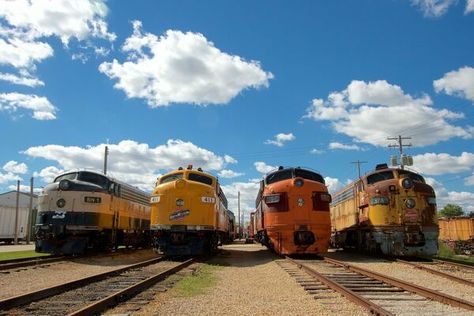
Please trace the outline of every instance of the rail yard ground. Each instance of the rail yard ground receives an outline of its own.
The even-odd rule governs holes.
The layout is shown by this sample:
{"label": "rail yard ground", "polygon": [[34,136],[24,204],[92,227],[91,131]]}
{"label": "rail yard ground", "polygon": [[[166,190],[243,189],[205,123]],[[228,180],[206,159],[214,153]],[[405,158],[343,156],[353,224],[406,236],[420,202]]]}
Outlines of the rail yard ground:
{"label": "rail yard ground", "polygon": [[[301,283],[282,268],[282,259],[258,244],[245,244],[241,241],[223,246],[219,254],[206,261],[195,263],[176,275],[172,276],[166,281],[138,295],[134,302],[125,302],[107,311],[105,315],[339,315],[369,315],[368,311],[352,303],[338,294],[315,294],[305,290]],[[0,298],[4,298],[90,275],[156,256],[151,250],[142,250],[126,254],[103,255],[99,257],[59,262],[34,268],[17,269],[0,274]],[[474,298],[472,287],[456,283],[397,262],[388,262],[382,259],[340,252],[335,252],[328,256],[381,273],[389,275],[473,302]],[[459,310],[455,315],[472,315],[472,311]]]}

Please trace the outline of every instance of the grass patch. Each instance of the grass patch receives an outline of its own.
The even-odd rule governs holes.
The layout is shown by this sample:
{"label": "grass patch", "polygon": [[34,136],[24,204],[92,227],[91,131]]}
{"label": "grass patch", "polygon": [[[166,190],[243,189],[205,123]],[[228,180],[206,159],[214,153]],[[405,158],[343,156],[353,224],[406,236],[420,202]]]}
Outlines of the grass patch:
{"label": "grass patch", "polygon": [[458,263],[473,265],[474,265],[474,258],[461,255],[456,255],[453,249],[450,248],[442,242],[440,242],[439,245],[438,255],[433,258],[441,259]]}
{"label": "grass patch", "polygon": [[45,253],[38,253],[33,250],[26,250],[28,251],[24,251],[4,252],[0,252],[0,261],[5,260],[17,259],[41,256],[48,256],[51,254]]}
{"label": "grass patch", "polygon": [[179,281],[177,283],[173,288],[172,291],[176,296],[185,297],[191,297],[203,294],[205,294],[208,290],[210,288],[216,284],[218,279],[214,272],[222,268],[216,265],[206,264],[202,263],[198,268],[193,274],[185,277]]}

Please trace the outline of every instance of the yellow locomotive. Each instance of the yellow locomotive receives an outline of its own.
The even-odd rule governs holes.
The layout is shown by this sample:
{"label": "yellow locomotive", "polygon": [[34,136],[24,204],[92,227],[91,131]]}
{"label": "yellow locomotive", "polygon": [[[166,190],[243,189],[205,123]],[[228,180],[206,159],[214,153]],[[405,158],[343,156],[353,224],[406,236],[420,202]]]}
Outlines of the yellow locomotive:
{"label": "yellow locomotive", "polygon": [[83,253],[87,248],[105,249],[122,245],[129,246],[149,246],[149,233],[150,217],[149,194],[120,181],[114,179],[98,172],[86,171],[73,171],[64,173],[56,177],[53,183],[47,185],[39,197],[37,218],[35,230],[36,236],[36,252],[71,254]]}
{"label": "yellow locomotive", "polygon": [[371,172],[348,185],[333,196],[333,201],[331,205],[331,217],[332,231],[331,242],[334,247],[354,248],[370,252],[378,252],[388,255],[402,256],[423,255],[436,255],[438,248],[438,236],[439,232],[436,216],[436,201],[434,189],[427,184],[421,175],[404,169],[390,168],[385,164],[377,165],[375,172]]}
{"label": "yellow locomotive", "polygon": [[190,165],[185,169],[181,167],[160,177],[151,196],[151,230],[153,238],[153,248],[158,252],[173,255],[193,255],[209,253],[217,249],[218,244],[228,239],[229,233],[229,217],[227,200],[216,177],[208,173],[203,172],[201,168],[195,169]]}

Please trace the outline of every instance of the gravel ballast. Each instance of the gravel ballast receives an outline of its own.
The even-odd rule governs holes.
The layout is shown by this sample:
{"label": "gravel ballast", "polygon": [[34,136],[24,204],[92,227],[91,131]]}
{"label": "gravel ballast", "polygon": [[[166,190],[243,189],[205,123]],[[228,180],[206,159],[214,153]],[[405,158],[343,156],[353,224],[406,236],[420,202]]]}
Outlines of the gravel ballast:
{"label": "gravel ballast", "polygon": [[150,250],[142,250],[131,253],[119,253],[111,255],[84,258],[71,261],[62,261],[40,266],[34,267],[19,268],[10,270],[0,271],[0,299],[2,299],[18,295],[71,281],[111,270],[144,260],[154,258],[158,256]]}
{"label": "gravel ballast", "polygon": [[218,264],[221,268],[213,270],[217,279],[215,286],[209,288],[206,293],[190,297],[180,297],[173,289],[166,293],[158,294],[152,302],[133,315],[288,315],[369,315],[366,311],[341,297],[330,304],[326,302],[320,303],[309,294],[276,263],[280,259],[265,248],[255,244],[231,244],[223,247],[222,253],[212,259],[211,263]]}

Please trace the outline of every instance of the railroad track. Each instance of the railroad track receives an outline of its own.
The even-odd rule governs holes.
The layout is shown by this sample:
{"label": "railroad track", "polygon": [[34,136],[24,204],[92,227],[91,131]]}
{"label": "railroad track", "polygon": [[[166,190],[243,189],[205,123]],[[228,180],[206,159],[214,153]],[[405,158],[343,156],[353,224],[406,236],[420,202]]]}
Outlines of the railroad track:
{"label": "railroad track", "polygon": [[38,256],[36,257],[24,258],[20,259],[16,259],[0,261],[0,271],[12,269],[32,266],[36,266],[44,264],[47,264],[64,260],[69,257],[63,256]]}
{"label": "railroad track", "polygon": [[431,262],[421,261],[423,262],[415,262],[398,259],[395,261],[406,264],[418,269],[423,270],[428,272],[469,286],[474,287],[474,267],[472,266],[455,263],[447,261],[439,260],[434,260]]}
{"label": "railroad track", "polygon": [[89,277],[44,289],[9,298],[0,301],[0,315],[90,315],[97,314],[129,298],[193,263],[194,259],[179,262],[167,261],[168,257],[159,257]]}
{"label": "railroad track", "polygon": [[365,308],[375,315],[472,315],[474,308],[473,303],[425,288],[354,266],[332,259],[301,261],[286,257],[280,264],[282,268],[295,278],[307,291],[325,304],[329,304],[334,297],[334,292],[339,293],[351,301]]}

